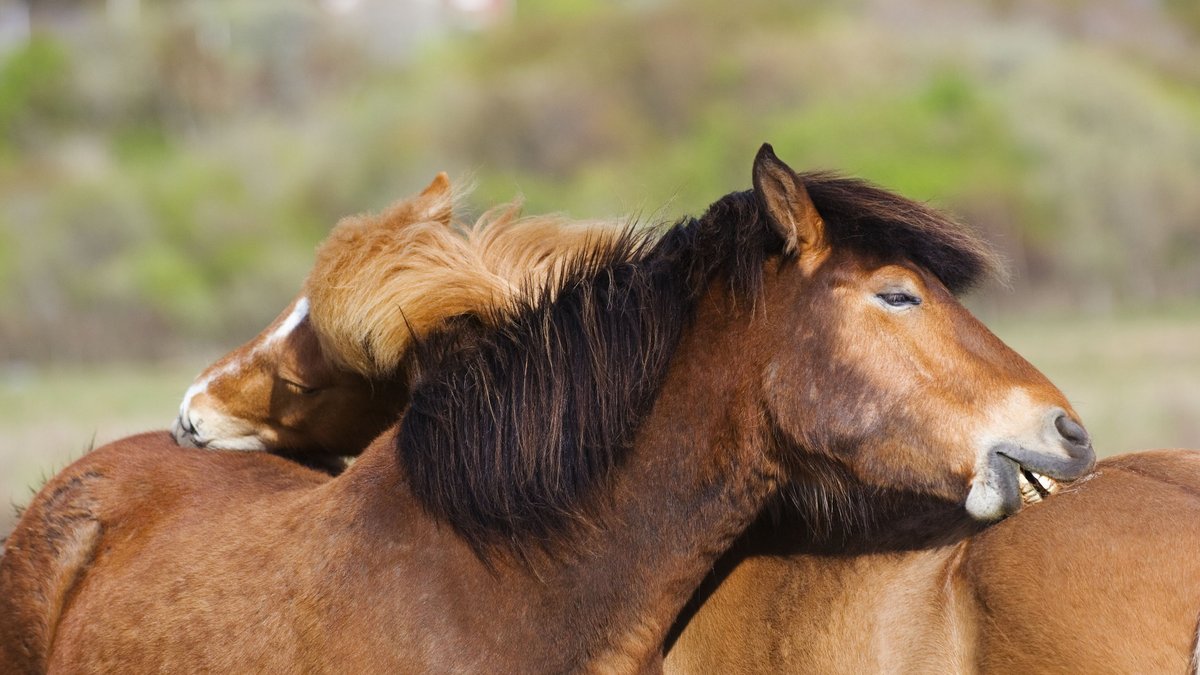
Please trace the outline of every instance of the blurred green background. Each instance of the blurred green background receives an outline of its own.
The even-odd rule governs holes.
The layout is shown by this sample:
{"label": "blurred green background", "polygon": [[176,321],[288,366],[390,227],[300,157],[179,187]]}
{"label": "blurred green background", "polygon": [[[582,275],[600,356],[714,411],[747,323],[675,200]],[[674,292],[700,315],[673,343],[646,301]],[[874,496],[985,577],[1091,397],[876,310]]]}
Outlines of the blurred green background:
{"label": "blurred green background", "polygon": [[[553,210],[590,218],[635,212],[650,220],[694,213],[725,192],[748,187],[751,156],[764,140],[796,168],[830,168],[858,175],[952,211],[978,228],[1008,258],[1014,278],[972,295],[969,305],[1064,389],[1089,425],[1101,455],[1154,446],[1200,445],[1200,4],[1193,0],[873,0],[830,2],[612,0],[38,1],[0,0],[0,502],[26,502],[30,488],[96,443],[169,423],[183,391],[199,368],[264,327],[296,292],[318,242],[340,216],[383,206],[422,187],[441,169],[476,183],[475,209],[523,193],[530,212]],[[11,526],[9,508],[0,503],[0,534]]]}

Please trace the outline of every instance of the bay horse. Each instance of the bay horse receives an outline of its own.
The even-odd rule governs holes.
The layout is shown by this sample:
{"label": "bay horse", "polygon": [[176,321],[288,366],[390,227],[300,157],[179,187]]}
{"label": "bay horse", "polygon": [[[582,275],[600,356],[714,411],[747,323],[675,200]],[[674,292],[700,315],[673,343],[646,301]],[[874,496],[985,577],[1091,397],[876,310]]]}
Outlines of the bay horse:
{"label": "bay horse", "polygon": [[395,422],[407,399],[400,370],[412,342],[450,316],[492,316],[488,309],[507,305],[529,288],[547,283],[563,259],[620,234],[620,222],[572,221],[557,215],[521,217],[519,203],[504,204],[489,210],[470,227],[452,220],[459,198],[442,172],[418,195],[397,202],[378,215],[362,214],[341,219],[317,250],[316,261],[297,297],[256,337],[222,357],[200,373],[186,391],[171,431],[179,444],[210,449],[278,452],[325,469],[339,470],[341,457],[358,455],[370,441]]}
{"label": "bay horse", "polygon": [[1070,480],[1091,468],[1094,455],[1063,394],[973,318],[952,295],[987,272],[991,258],[959,225],[917,204],[857,181],[816,174],[797,175],[765,145],[754,162],[752,190],[722,197],[700,219],[686,219],[659,236],[627,232],[567,262],[552,283],[520,299],[491,321],[470,317],[446,322],[412,349],[410,407],[394,429],[380,437],[340,476],[328,477],[264,453],[224,453],[177,447],[166,433],[139,436],[95,450],[50,481],[26,511],[0,564],[0,636],[8,661],[34,670],[148,670],[465,671],[654,671],[670,624],[718,557],[786,485],[799,492],[829,466],[873,487],[935,495],[985,521],[1019,508],[1019,470]]}
{"label": "bay horse", "polygon": [[864,520],[854,494],[831,497],[840,505],[817,516],[836,521],[820,527],[796,526],[797,511],[758,523],[721,561],[683,615],[665,661],[667,673],[752,672],[850,674],[869,672],[926,673],[1195,673],[1200,592],[1200,452],[1159,449],[1103,459],[1086,479],[1063,485],[1058,494],[982,531],[950,504],[912,496],[896,499],[890,514],[878,507],[879,495],[869,496],[877,508]]}

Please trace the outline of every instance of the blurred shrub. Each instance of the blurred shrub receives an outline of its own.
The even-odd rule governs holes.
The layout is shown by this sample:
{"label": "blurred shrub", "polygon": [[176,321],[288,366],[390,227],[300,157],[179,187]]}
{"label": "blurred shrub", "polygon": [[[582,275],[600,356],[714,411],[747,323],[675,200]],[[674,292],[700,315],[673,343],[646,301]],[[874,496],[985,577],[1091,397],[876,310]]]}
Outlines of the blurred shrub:
{"label": "blurred shrub", "polygon": [[8,153],[29,149],[36,143],[49,141],[45,134],[59,127],[69,117],[73,96],[69,78],[70,69],[68,53],[56,40],[39,36],[30,40],[11,54],[0,66],[0,137],[1,149]]}
{"label": "blurred shrub", "polygon": [[794,167],[840,169],[952,209],[986,232],[1013,262],[1016,294],[987,294],[984,302],[1110,307],[1196,297],[1200,290],[1200,48],[1188,3],[1074,2],[910,0],[853,3],[521,1],[510,19],[486,30],[455,32],[421,14],[397,23],[397,5],[363,0],[355,16],[327,12],[318,5],[269,0],[257,3],[145,3],[135,19],[118,21],[90,3],[56,2],[61,14],[42,17],[32,39],[0,59],[0,360],[170,354],[202,344],[231,345],[259,330],[298,288],[319,239],[342,215],[380,207],[421,187],[439,169],[477,181],[477,206],[525,194],[530,211],[563,210],[584,218],[639,212],[648,220],[697,212],[719,195],[749,185],[749,162],[759,143],[770,140]]}

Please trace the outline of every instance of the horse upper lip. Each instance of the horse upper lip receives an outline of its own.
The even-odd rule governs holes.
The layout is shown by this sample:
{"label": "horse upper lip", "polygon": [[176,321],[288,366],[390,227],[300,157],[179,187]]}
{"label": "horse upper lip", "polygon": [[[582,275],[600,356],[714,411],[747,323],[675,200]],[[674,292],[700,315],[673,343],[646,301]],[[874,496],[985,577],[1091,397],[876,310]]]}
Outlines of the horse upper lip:
{"label": "horse upper lip", "polygon": [[1019,467],[1058,480],[1073,480],[1082,476],[1093,468],[1095,461],[1095,455],[1090,445],[1074,447],[1067,457],[1034,451],[1019,445],[1006,444],[993,452],[1010,460]]}

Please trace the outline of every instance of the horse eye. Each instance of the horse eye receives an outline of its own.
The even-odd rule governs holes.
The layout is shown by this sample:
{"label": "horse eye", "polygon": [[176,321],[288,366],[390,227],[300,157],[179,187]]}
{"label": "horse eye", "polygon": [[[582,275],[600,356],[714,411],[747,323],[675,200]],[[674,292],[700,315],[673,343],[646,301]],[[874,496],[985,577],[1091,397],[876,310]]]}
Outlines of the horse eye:
{"label": "horse eye", "polygon": [[319,387],[309,387],[293,381],[285,379],[281,379],[287,387],[298,394],[306,396],[314,394],[321,390]]}
{"label": "horse eye", "polygon": [[877,294],[878,298],[891,307],[900,308],[915,306],[921,304],[920,298],[905,292],[890,292]]}

